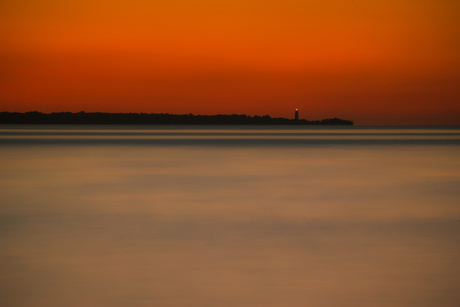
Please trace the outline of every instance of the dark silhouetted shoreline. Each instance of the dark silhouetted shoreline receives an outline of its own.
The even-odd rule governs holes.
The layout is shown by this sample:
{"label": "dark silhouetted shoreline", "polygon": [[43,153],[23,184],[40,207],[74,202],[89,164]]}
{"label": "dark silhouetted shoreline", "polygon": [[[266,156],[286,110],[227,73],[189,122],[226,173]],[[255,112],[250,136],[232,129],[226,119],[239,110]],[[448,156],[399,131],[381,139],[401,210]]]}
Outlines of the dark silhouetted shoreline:
{"label": "dark silhouetted shoreline", "polygon": [[63,125],[67,124],[76,125],[82,124],[89,125],[188,125],[353,125],[353,121],[335,118],[310,121],[303,119],[272,118],[267,115],[263,116],[231,115],[195,115],[191,114],[177,115],[165,113],[158,114],[154,113],[149,114],[145,113],[105,113],[99,112],[91,113],[81,112],[75,113],[69,112],[51,113],[49,114],[35,111],[26,113],[10,112],[0,112],[0,124],[56,124]]}

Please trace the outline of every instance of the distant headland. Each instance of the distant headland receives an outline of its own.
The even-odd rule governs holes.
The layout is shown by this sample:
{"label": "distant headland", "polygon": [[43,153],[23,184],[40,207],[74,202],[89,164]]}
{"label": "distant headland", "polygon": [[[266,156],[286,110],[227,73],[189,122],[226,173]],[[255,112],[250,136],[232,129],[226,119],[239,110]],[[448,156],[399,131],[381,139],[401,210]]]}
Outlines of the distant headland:
{"label": "distant headland", "polygon": [[295,119],[279,118],[273,118],[268,115],[262,116],[252,116],[232,114],[233,115],[200,115],[186,114],[180,115],[165,113],[108,113],[96,112],[92,113],[82,112],[75,113],[69,112],[49,113],[43,113],[35,111],[22,113],[14,112],[0,112],[0,124],[42,124],[75,125],[85,124],[86,125],[353,125],[353,121],[334,118],[310,121],[298,118],[298,110],[295,110]]}

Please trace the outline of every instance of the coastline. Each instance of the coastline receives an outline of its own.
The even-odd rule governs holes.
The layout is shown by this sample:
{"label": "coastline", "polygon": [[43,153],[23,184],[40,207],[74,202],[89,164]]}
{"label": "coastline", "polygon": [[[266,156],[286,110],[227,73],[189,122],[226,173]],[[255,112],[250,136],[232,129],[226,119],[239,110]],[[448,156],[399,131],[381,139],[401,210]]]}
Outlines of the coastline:
{"label": "coastline", "polygon": [[26,113],[12,112],[0,112],[0,124],[27,124],[34,125],[38,124],[53,125],[57,124],[60,125],[213,125],[235,126],[248,125],[345,125],[349,126],[354,124],[353,121],[336,118],[309,121],[304,119],[273,118],[268,115],[262,116],[253,116],[233,114],[231,115],[204,115],[184,114],[180,115],[165,113],[108,113],[96,112],[90,113],[82,112],[74,113],[70,112],[48,113],[43,113],[35,111]]}

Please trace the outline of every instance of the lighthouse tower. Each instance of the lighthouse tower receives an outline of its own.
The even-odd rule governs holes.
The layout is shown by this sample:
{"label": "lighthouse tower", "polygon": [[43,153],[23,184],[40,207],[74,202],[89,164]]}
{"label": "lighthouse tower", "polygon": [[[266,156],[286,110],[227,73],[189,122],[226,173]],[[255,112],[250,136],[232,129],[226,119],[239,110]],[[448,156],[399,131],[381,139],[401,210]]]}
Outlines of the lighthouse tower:
{"label": "lighthouse tower", "polygon": [[296,121],[299,120],[298,108],[297,110],[296,108],[295,113],[295,119]]}

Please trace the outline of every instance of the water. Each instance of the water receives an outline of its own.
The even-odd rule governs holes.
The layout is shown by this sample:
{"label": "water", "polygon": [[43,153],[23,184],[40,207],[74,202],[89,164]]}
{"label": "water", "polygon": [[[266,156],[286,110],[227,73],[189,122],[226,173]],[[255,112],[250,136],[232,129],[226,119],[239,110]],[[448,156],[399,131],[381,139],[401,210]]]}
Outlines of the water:
{"label": "water", "polygon": [[248,127],[100,127],[2,126],[0,132],[0,306],[325,306],[460,306],[460,128],[390,128],[348,127],[344,128]]}

